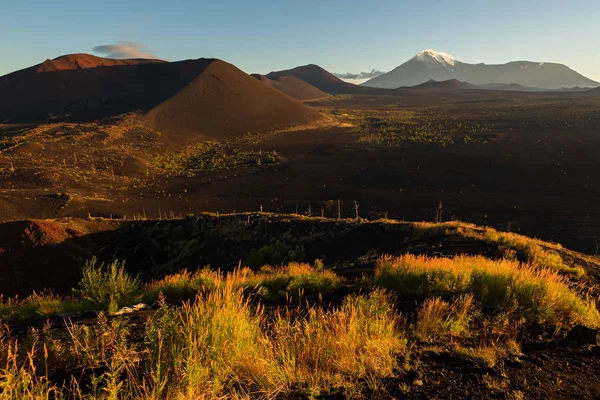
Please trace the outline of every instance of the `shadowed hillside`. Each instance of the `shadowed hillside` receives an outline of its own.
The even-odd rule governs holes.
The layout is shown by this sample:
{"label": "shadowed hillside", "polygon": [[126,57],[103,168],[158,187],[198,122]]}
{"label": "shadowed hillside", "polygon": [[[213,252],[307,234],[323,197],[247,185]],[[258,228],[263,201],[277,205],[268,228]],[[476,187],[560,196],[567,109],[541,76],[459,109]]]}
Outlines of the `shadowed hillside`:
{"label": "shadowed hillside", "polygon": [[152,60],[111,60],[85,55],[73,55],[59,58],[0,78],[0,122],[40,122],[52,120],[86,121],[140,111],[151,128],[164,131],[194,132],[213,137],[228,136],[251,131],[265,131],[307,123],[320,118],[318,113],[306,106],[259,82],[228,63],[213,59],[200,59],[169,63]]}
{"label": "shadowed hillside", "polygon": [[309,262],[318,258],[342,274],[354,274],[372,270],[376,255],[389,254],[397,255],[411,252],[416,254],[450,256],[463,255],[484,256],[495,259],[506,256],[583,279],[593,286],[600,281],[600,259],[568,250],[559,245],[493,229],[455,221],[439,224],[390,220],[362,220],[317,218],[291,214],[254,213],[213,215],[206,213],[184,219],[164,220],[70,219],[18,221],[0,224],[0,294],[5,296],[26,295],[45,289],[67,294],[80,277],[83,261],[93,256],[109,261],[115,258],[128,259],[127,270],[146,281],[193,266],[217,265],[224,270],[233,270],[241,264],[256,268],[264,264],[279,265],[289,262]]}
{"label": "shadowed hillside", "polygon": [[311,64],[309,65],[301,66],[288,70],[272,72],[266,75],[270,79],[277,80],[285,76],[293,76],[321,90],[330,94],[376,93],[386,92],[383,90],[364,87],[345,82],[319,66]]}
{"label": "shadowed hillside", "polygon": [[203,71],[184,88],[166,101],[154,107],[146,114],[145,119],[150,127],[160,131],[198,132],[217,137],[228,137],[242,133],[271,131],[314,121],[320,118],[318,112],[249,76],[230,64],[217,60],[212,60]]}
{"label": "shadowed hillside", "polygon": [[311,100],[323,98],[328,96],[328,94],[317,88],[293,76],[283,76],[275,80],[270,79],[264,75],[256,74],[252,74],[252,76],[260,81],[277,89],[293,98],[300,100]]}

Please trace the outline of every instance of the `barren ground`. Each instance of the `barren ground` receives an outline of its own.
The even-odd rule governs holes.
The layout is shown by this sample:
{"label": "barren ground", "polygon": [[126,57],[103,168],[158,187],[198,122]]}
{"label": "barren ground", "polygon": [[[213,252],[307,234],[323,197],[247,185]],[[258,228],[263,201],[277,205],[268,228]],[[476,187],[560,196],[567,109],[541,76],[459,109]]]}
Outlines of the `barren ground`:
{"label": "barren ground", "polygon": [[[34,126],[2,126],[0,162],[0,219],[5,221],[22,219],[74,216],[134,216],[182,215],[204,211],[256,211],[261,205],[265,211],[296,211],[335,216],[339,198],[344,216],[354,216],[354,199],[360,204],[360,215],[370,217],[382,216],[386,211],[390,217],[411,220],[432,220],[441,201],[444,221],[455,218],[560,242],[571,248],[595,254],[600,231],[600,217],[596,205],[600,172],[596,150],[600,144],[600,99],[573,95],[488,93],[439,100],[434,96],[338,96],[311,104],[338,119],[339,126],[301,129],[273,134],[255,132],[233,141],[232,148],[247,152],[274,151],[280,156],[279,165],[248,166],[201,171],[190,177],[172,176],[154,167],[157,155],[178,152],[203,138],[199,136],[164,134],[148,129],[133,114],[114,120],[80,124],[61,124]],[[427,128],[414,138],[398,127],[411,121]]]}

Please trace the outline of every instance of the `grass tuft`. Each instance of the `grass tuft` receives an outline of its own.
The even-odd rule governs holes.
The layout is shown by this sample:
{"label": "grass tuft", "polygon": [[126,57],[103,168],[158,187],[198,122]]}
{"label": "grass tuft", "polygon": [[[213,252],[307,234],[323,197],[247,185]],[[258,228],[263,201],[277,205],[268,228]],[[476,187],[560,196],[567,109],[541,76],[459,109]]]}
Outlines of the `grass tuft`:
{"label": "grass tuft", "polygon": [[581,324],[593,327],[600,326],[600,315],[593,302],[571,288],[567,279],[555,272],[545,269],[539,269],[510,260],[490,260],[482,257],[462,256],[451,258],[430,258],[422,256],[405,255],[400,257],[383,257],[377,262],[373,284],[395,290],[397,294],[451,296],[466,293],[472,293],[475,299],[485,307],[493,308],[498,312],[514,310],[529,322],[542,323],[560,326],[570,326]]}
{"label": "grass tuft", "polygon": [[439,338],[446,335],[457,337],[466,336],[470,333],[471,325],[476,313],[476,309],[473,295],[467,294],[461,296],[451,304],[438,297],[429,299],[423,302],[417,312],[417,320],[415,326],[415,333],[416,337],[422,340],[427,340],[431,338]]}
{"label": "grass tuft", "polygon": [[284,298],[288,295],[292,295],[300,293],[304,295],[321,294],[327,294],[339,287],[342,281],[340,277],[333,272],[322,268],[318,269],[306,263],[291,263],[283,267],[274,268],[269,266],[262,267],[257,273],[247,275],[245,286],[249,289],[257,288],[261,298],[265,300],[275,300]]}
{"label": "grass tuft", "polygon": [[72,298],[63,298],[47,291],[39,293],[35,292],[31,295],[23,299],[15,298],[4,298],[0,297],[0,320],[8,322],[14,322],[26,319],[32,319],[57,314],[73,313],[85,310],[89,305]]}
{"label": "grass tuft", "polygon": [[350,296],[341,307],[328,311],[313,307],[304,312],[281,311],[268,323],[262,307],[253,308],[233,278],[214,290],[205,294],[199,294],[195,302],[187,302],[180,310],[165,305],[148,323],[145,342],[148,348],[148,360],[144,375],[148,377],[147,386],[150,397],[181,397],[188,398],[219,397],[236,398],[245,396],[270,398],[278,393],[303,388],[312,394],[337,388],[352,388],[359,378],[373,380],[392,374],[396,365],[396,356],[406,350],[406,339],[401,329],[403,320],[394,310],[392,298],[385,291],[378,290],[367,296]]}
{"label": "grass tuft", "polygon": [[148,303],[157,300],[161,291],[172,304],[188,299],[192,299],[196,293],[211,291],[231,280],[247,294],[256,294],[264,301],[276,301],[298,294],[306,295],[327,294],[341,286],[342,279],[333,272],[322,268],[316,268],[306,263],[291,263],[282,267],[263,266],[259,271],[255,272],[248,268],[239,268],[228,274],[208,269],[202,269],[192,273],[185,270],[175,274],[169,275],[160,280],[149,283],[145,286],[143,300]]}
{"label": "grass tuft", "polygon": [[348,296],[341,307],[332,311],[326,311],[312,307],[302,319],[291,318],[286,314],[278,314],[274,323],[274,352],[284,381],[299,384],[316,392],[333,387],[342,387],[353,384],[356,379],[374,380],[379,377],[391,376],[397,365],[397,355],[406,353],[407,343],[402,316],[396,313],[392,305],[393,301],[388,292],[377,290],[366,296]]}

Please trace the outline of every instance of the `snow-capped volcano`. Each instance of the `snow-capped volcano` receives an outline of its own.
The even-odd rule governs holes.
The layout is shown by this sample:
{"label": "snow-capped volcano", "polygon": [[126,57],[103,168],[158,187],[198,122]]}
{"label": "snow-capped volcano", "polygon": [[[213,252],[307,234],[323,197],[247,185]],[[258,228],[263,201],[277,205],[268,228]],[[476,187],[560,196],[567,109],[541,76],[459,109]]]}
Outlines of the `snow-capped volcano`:
{"label": "snow-capped volcano", "polygon": [[454,79],[477,86],[494,85],[507,85],[514,84],[532,88],[547,89],[554,89],[578,87],[587,88],[599,87],[600,83],[591,80],[561,64],[542,62],[520,61],[497,65],[475,64],[464,63],[455,59],[452,55],[431,49],[422,51],[403,64],[391,71],[374,78],[362,84],[364,86],[383,88],[394,88],[419,85],[430,80],[443,81]]}
{"label": "snow-capped volcano", "polygon": [[438,52],[432,49],[428,49],[420,52],[412,59],[414,60],[422,62],[426,64],[436,63],[448,66],[455,66],[456,59],[451,55],[447,53],[442,52]]}

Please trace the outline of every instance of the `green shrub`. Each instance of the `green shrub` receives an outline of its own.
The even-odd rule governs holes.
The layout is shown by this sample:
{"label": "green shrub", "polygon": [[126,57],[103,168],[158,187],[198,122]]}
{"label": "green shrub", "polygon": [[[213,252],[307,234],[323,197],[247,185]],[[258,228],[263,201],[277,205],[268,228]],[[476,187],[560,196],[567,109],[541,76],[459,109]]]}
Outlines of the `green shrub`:
{"label": "green shrub", "polygon": [[124,306],[131,304],[134,300],[140,289],[140,282],[138,278],[134,278],[127,274],[124,267],[124,263],[117,260],[108,265],[102,264],[98,265],[98,260],[94,257],[87,262],[83,270],[83,275],[79,285],[80,289],[78,291],[83,300],[87,301],[97,307],[113,312]]}

